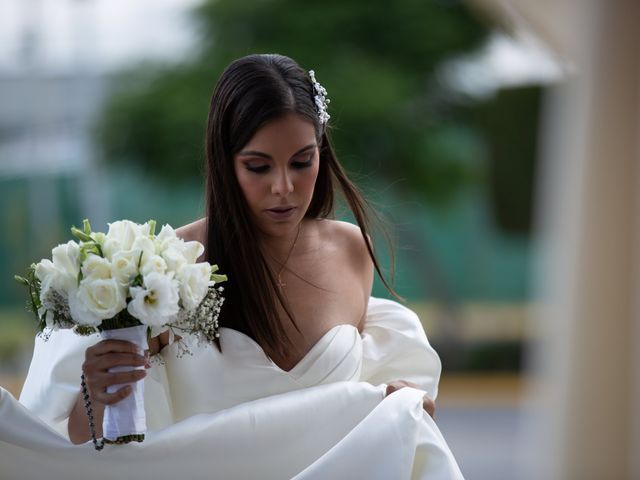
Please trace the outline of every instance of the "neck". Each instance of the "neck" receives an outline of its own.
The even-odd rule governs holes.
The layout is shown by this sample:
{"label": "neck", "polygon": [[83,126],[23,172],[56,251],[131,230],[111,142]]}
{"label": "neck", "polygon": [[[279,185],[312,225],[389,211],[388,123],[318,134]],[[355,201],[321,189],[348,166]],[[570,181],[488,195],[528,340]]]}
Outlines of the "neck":
{"label": "neck", "polygon": [[276,237],[272,236],[262,235],[261,240],[264,249],[268,257],[270,257],[281,265],[285,263],[291,255],[296,253],[292,251],[297,249],[296,244],[300,242],[301,230],[303,230],[302,222],[291,231],[285,235]]}

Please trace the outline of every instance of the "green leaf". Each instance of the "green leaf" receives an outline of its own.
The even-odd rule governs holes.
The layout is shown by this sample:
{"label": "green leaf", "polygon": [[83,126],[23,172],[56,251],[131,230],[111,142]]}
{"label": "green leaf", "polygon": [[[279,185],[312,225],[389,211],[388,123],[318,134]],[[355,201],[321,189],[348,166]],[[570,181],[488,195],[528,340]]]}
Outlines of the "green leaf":
{"label": "green leaf", "polygon": [[84,242],[90,242],[94,240],[87,234],[82,230],[81,230],[74,226],[71,227],[71,232],[75,237]]}
{"label": "green leaf", "polygon": [[83,230],[86,235],[90,235],[91,233],[91,227],[88,219],[84,219],[83,222]]}
{"label": "green leaf", "polygon": [[210,279],[216,283],[220,283],[228,280],[228,278],[226,275],[212,274]]}

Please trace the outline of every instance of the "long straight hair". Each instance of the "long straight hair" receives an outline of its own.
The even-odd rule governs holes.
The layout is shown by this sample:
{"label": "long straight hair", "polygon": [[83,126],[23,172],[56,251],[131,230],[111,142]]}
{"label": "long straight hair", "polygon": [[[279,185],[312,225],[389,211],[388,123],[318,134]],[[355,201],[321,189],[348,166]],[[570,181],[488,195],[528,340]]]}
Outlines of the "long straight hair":
{"label": "long straight hair", "polygon": [[370,223],[367,204],[357,187],[350,181],[337,159],[324,126],[320,122],[314,100],[314,91],[309,75],[290,58],[274,54],[244,56],[230,64],[222,74],[213,92],[207,122],[205,147],[206,157],[207,260],[220,266],[220,271],[228,276],[225,288],[225,303],[219,319],[220,325],[238,330],[248,335],[268,350],[283,356],[293,346],[279,317],[278,304],[283,308],[289,320],[299,330],[288,304],[277,285],[276,279],[268,265],[260,246],[258,232],[235,174],[234,157],[266,123],[290,112],[303,116],[314,124],[319,148],[319,169],[313,196],[305,218],[334,218],[334,187],[339,187],[355,217],[376,270],[384,285],[395,294],[385,279],[369,239]]}

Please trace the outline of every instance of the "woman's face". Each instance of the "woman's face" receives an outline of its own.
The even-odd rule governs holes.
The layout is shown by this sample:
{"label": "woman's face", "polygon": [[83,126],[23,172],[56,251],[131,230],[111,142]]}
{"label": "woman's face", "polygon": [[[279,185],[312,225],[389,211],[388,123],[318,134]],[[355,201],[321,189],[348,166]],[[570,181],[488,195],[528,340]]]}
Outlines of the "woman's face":
{"label": "woman's face", "polygon": [[310,121],[295,113],[288,113],[263,125],[234,158],[235,173],[256,225],[264,235],[276,237],[288,235],[295,230],[307,211],[313,195],[319,164],[319,155],[314,126]]}

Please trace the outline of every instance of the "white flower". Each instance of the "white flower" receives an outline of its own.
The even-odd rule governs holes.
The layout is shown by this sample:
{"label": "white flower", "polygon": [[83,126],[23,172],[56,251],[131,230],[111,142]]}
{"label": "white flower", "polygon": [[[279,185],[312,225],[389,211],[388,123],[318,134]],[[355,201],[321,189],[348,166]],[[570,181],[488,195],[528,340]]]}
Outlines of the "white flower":
{"label": "white flower", "polygon": [[[82,280],[78,288],[76,296],[79,301],[84,307],[79,310],[85,310],[101,320],[112,318],[118,313],[126,307],[126,289],[114,278],[100,278],[90,277]],[[77,323],[82,323],[79,318]],[[95,320],[90,320],[92,325]],[[70,299],[70,308],[71,306],[71,297]]]}
{"label": "white flower", "polygon": [[170,246],[179,243],[181,240],[177,236],[174,229],[170,225],[164,224],[160,232],[155,238],[156,251],[159,255]]}
{"label": "white flower", "polygon": [[139,260],[143,265],[148,259],[156,254],[155,245],[153,241],[149,237],[145,236],[139,236],[134,242],[131,247],[131,250],[135,252],[136,256],[136,266]]}
{"label": "white flower", "polygon": [[113,275],[122,285],[128,285],[131,279],[136,276],[138,272],[137,263],[138,258],[135,254],[135,251],[130,250],[128,251],[118,251],[113,254],[111,261]]}
{"label": "white flower", "polygon": [[167,270],[167,265],[165,261],[160,255],[154,255],[144,260],[139,272],[145,277],[154,272],[161,274],[165,274]]}
{"label": "white flower", "polygon": [[196,241],[191,241],[187,242],[182,242],[182,252],[187,262],[191,264],[195,264],[198,258],[203,254],[204,250],[204,246],[200,242]]}
{"label": "white flower", "polygon": [[187,311],[197,307],[204,298],[210,285],[211,267],[206,261],[201,263],[184,265],[178,272],[178,279],[180,282],[179,294],[182,301],[182,305]]}
{"label": "white flower", "polygon": [[111,259],[113,255],[118,251],[126,251],[131,250],[134,243],[139,236],[149,236],[150,227],[148,223],[141,225],[135,223],[128,220],[123,220],[109,224],[109,230],[104,239],[103,250],[106,258]]}
{"label": "white flower", "polygon": [[79,271],[79,256],[80,252],[79,245],[73,241],[69,241],[68,243],[59,245],[52,250],[52,259],[56,269],[62,274],[71,276],[77,278]]}
{"label": "white flower", "polygon": [[84,279],[90,278],[97,279],[108,279],[113,277],[111,263],[106,259],[94,254],[89,254],[83,263],[81,267]]}
{"label": "white flower", "polygon": [[41,282],[41,300],[51,288],[56,291],[66,299],[70,291],[76,288],[79,271],[80,267],[79,262],[79,254],[80,252],[78,243],[71,241],[66,244],[59,245],[52,250],[52,256],[53,262],[47,259],[44,259],[36,265],[36,275]]}
{"label": "white flower", "polygon": [[41,284],[41,299],[46,296],[51,286],[58,274],[58,272],[54,265],[49,259],[44,259],[36,265],[35,273],[36,277],[40,280]]}
{"label": "white flower", "polygon": [[184,255],[181,248],[177,245],[171,245],[160,254],[165,261],[169,270],[176,272],[180,270],[180,268],[187,264],[187,260]]}
{"label": "white flower", "polygon": [[132,298],[127,307],[129,313],[144,324],[151,326],[160,326],[170,322],[179,311],[179,306],[178,281],[171,275],[163,275],[159,273],[153,272],[144,277],[144,287],[132,287],[130,290]]}
{"label": "white flower", "polygon": [[97,315],[89,310],[82,300],[78,297],[78,288],[68,293],[68,301],[70,314],[74,322],[80,325],[97,326],[101,323],[102,319]]}

